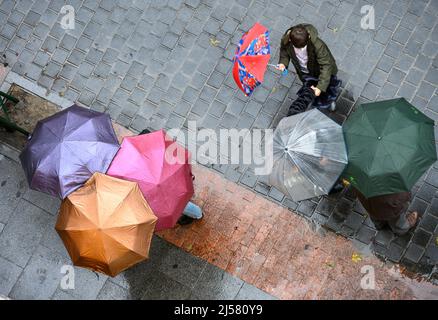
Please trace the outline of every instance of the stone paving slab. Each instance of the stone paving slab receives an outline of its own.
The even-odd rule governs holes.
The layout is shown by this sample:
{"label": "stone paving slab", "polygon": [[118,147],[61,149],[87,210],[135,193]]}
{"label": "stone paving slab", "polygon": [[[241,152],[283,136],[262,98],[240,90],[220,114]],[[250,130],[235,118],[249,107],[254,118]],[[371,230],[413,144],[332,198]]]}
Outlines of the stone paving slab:
{"label": "stone paving slab", "polygon": [[[309,22],[315,25],[337,59],[344,90],[339,101],[339,111],[345,118],[359,103],[403,96],[434,120],[438,119],[437,1],[433,0],[401,0],[379,1],[375,0],[283,1],[268,0],[176,1],[71,1],[76,13],[76,29],[62,30],[60,10],[65,1],[24,1],[4,0],[0,6],[0,51],[6,55],[3,59],[11,69],[10,78],[33,85],[37,91],[47,92],[62,105],[67,101],[76,101],[95,110],[108,112],[116,122],[136,132],[145,127],[153,129],[180,127],[186,132],[189,119],[216,130],[233,127],[266,128],[274,127],[285,114],[300,85],[293,72],[283,78],[270,67],[266,74],[266,81],[249,99],[237,90],[231,75],[231,63],[239,37],[258,20],[271,31],[272,63],[278,60],[278,43],[285,28],[300,22]],[[255,176],[252,166],[211,166],[231,181],[239,183],[313,221],[321,224],[344,236],[370,243],[373,239],[374,228],[348,190],[341,197],[312,199],[301,203],[295,203],[268,185],[263,177]],[[434,165],[412,190],[415,196],[409,210],[419,210],[423,220],[413,233],[401,239],[385,237],[375,249],[378,256],[410,266],[412,270],[432,275],[437,260],[433,242],[437,227],[435,199],[438,182],[438,166]],[[360,29],[361,7],[366,4],[374,4],[376,30]]]}

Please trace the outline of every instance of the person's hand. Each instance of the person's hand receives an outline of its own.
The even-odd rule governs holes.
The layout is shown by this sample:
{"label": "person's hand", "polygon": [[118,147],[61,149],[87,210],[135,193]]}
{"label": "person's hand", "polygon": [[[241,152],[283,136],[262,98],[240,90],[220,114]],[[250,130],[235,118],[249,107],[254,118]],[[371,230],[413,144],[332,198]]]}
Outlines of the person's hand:
{"label": "person's hand", "polygon": [[285,66],[284,64],[277,64],[276,69],[282,71],[284,71],[286,67]]}
{"label": "person's hand", "polygon": [[314,86],[311,86],[311,88],[314,92],[315,96],[318,96],[316,97],[320,96],[321,92],[321,90]]}

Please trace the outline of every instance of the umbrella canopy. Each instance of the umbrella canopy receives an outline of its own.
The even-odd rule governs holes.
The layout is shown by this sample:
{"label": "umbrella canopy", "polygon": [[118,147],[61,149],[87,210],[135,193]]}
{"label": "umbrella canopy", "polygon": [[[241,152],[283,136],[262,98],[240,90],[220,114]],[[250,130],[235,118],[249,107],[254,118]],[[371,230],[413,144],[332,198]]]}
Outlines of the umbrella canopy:
{"label": "umbrella canopy", "polygon": [[270,58],[269,31],[263,25],[256,23],[249,31],[244,34],[238,45],[234,59],[233,76],[239,88],[243,91],[246,96],[249,96],[260,83],[263,82],[265,72]]}
{"label": "umbrella canopy", "polygon": [[156,230],[160,230],[173,227],[181,215],[185,207],[193,195],[194,191],[188,151],[169,138],[163,130],[152,132],[152,133],[129,137],[124,138],[119,151],[113,161],[107,172],[108,175],[127,180],[138,182],[142,192],[158,219]]}
{"label": "umbrella canopy", "polygon": [[63,198],[81,186],[91,177],[94,172],[101,172],[105,173],[119,147],[118,141],[113,129],[109,115],[74,105],[66,109],[38,122],[24,149],[20,155],[20,159],[30,187],[33,189]]}
{"label": "umbrella canopy", "polygon": [[367,198],[375,196],[405,191],[409,191],[416,182],[437,159],[434,135],[434,121],[429,118],[402,98],[383,101],[363,104],[351,115],[344,125],[344,132],[348,151],[349,163],[343,176]]}
{"label": "umbrella canopy", "polygon": [[328,193],[333,186],[347,164],[347,153],[341,126],[337,124],[317,109],[312,110],[282,119],[274,131],[273,146],[273,170],[269,178],[270,183],[285,194],[289,196],[295,201],[300,201]]}
{"label": "umbrella canopy", "polygon": [[142,194],[137,183],[118,179],[96,172],[84,186],[72,193],[62,202],[57,222],[55,228],[60,236],[75,266],[84,267],[113,276],[135,264],[148,258],[151,241],[155,225],[157,219]]}

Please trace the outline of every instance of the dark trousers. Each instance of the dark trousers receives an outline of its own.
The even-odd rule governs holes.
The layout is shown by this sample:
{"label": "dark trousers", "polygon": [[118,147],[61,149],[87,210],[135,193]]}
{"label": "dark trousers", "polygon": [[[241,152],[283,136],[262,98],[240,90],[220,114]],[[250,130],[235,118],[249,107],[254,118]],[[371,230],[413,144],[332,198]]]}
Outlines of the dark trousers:
{"label": "dark trousers", "polygon": [[371,221],[374,223],[375,227],[379,230],[384,228],[388,225],[392,231],[396,234],[400,236],[406,234],[411,228],[411,227],[407,219],[407,215],[408,213],[407,208],[409,207],[409,203],[407,203],[401,211],[401,214],[397,217],[383,221],[384,220],[379,220],[375,219],[370,216]]}
{"label": "dark trousers", "polygon": [[303,112],[310,106],[317,107],[323,109],[325,109],[329,107],[331,103],[337,99],[339,88],[342,83],[342,81],[338,79],[336,75],[332,75],[330,81],[329,85],[326,92],[321,92],[320,96],[318,97],[315,96],[311,86],[317,86],[318,82],[318,79],[305,74],[303,77],[303,85],[297,93],[297,98],[291,105],[289,109],[288,116],[289,116]]}
{"label": "dark trousers", "polygon": [[320,96],[315,99],[313,103],[314,106],[320,108],[328,108],[330,104],[336,100],[338,95],[339,89],[342,83],[342,81],[338,79],[336,75],[332,75],[330,79],[330,82],[326,92],[321,92]]}

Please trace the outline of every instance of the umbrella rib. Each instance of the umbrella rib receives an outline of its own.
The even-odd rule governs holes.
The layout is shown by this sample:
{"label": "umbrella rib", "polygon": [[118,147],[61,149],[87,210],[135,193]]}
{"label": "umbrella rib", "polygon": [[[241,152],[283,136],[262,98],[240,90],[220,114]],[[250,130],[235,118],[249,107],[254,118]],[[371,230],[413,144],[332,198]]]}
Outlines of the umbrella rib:
{"label": "umbrella rib", "polygon": [[[89,122],[93,120],[93,117],[88,117],[90,118],[86,118],[86,120],[79,125],[75,127],[74,126],[70,132],[66,132],[66,133],[64,137],[66,138],[74,133],[75,133],[79,130],[82,129],[83,126]],[[70,141],[69,139],[68,141]]]}
{"label": "umbrella rib", "polygon": [[[286,181],[286,170],[284,169],[285,163],[285,161],[282,161],[283,169],[281,172],[282,172],[283,178],[283,179],[281,180]],[[289,189],[289,188],[284,187],[286,188],[285,189],[291,198],[294,199],[294,198]],[[288,156],[289,160],[291,160],[296,167],[298,168],[297,164],[296,163],[292,158],[292,156],[291,158],[289,154]]]}
{"label": "umbrella rib", "polygon": [[119,202],[112,212],[107,217],[106,221],[101,221],[103,222],[101,224],[102,226],[105,225],[106,222],[107,221],[114,215],[124,202],[124,201],[134,190],[134,188],[131,188],[129,192],[128,192],[123,200]]}
{"label": "umbrella rib", "polygon": [[[83,165],[86,170],[92,175],[92,172],[90,172],[89,167],[88,169],[86,162],[85,164],[79,155],[78,156],[74,150],[69,147],[67,143],[63,143],[62,145],[66,147],[70,152],[73,155],[78,159],[81,165]],[[87,152],[87,153],[91,155],[91,154]]]}
{"label": "umbrella rib", "polygon": [[46,128],[47,132],[48,131],[56,138],[61,142],[62,142],[61,135],[58,134],[53,131],[50,125],[52,123],[48,122],[42,122],[42,127]]}
{"label": "umbrella rib", "polygon": [[[300,172],[315,186],[317,186],[322,189],[319,185],[315,179],[318,178],[315,176],[314,178],[312,175],[306,174],[306,172],[304,171],[311,172],[312,172],[312,169],[307,165],[307,161],[304,161],[304,159],[300,162],[302,162],[302,165],[297,167],[300,168]],[[299,159],[300,157],[299,153],[295,152],[294,153]],[[310,155],[309,156],[317,158],[316,156]],[[306,170],[303,170],[303,166],[304,168]],[[326,192],[325,190],[322,191]]]}
{"label": "umbrella rib", "polygon": [[[77,207],[73,205],[72,207],[78,215],[80,214],[81,216],[85,218],[93,225],[94,225],[96,229],[98,227],[84,212]],[[63,230],[70,231],[77,231],[75,230],[82,231],[88,231],[93,229],[80,229],[80,230],[72,228],[73,229],[67,228],[66,228]]]}
{"label": "umbrella rib", "polygon": [[106,230],[113,229],[129,227],[136,226],[138,227],[142,225],[147,225],[150,223],[148,222],[141,222],[143,223],[131,224],[123,226],[116,227],[103,229],[102,231],[103,233],[114,241],[123,246],[127,248],[131,251],[136,253],[139,254],[138,252],[134,251],[134,249],[127,246],[123,243],[118,240],[111,235],[106,232]]}

